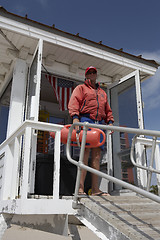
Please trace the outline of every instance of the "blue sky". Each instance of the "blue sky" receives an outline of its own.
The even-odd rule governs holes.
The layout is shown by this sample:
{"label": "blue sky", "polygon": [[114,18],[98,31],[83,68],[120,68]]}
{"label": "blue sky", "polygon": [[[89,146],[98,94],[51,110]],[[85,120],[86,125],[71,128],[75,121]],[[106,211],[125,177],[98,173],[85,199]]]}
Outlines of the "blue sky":
{"label": "blue sky", "polygon": [[[28,18],[49,25],[55,24],[56,27],[60,29],[74,34],[79,33],[80,36],[98,42],[101,40],[104,44],[117,49],[123,48],[124,51],[137,55],[143,54],[142,57],[156,60],[160,62],[160,32],[159,28],[160,24],[160,15],[159,11],[160,7],[160,0],[98,0],[43,0],[0,0],[0,5],[4,7],[6,10],[22,16],[28,15]],[[142,84],[142,89],[144,105],[145,128],[149,129],[160,130],[160,126],[159,122],[160,116],[160,70],[158,70],[155,76],[151,78]]]}

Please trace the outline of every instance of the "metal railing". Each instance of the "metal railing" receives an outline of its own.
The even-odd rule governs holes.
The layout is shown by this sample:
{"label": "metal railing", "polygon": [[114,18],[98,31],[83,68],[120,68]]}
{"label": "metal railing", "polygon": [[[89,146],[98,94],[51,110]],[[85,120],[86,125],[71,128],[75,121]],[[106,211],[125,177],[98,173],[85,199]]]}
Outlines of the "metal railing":
{"label": "metal railing", "polygon": [[20,192],[19,197],[22,199],[27,199],[29,188],[29,182],[30,174],[32,175],[30,171],[31,157],[31,149],[33,148],[34,142],[32,142],[32,137],[34,134],[35,130],[38,130],[51,132],[51,131],[55,132],[54,158],[54,171],[53,176],[54,180],[53,185],[53,199],[59,199],[59,188],[60,156],[60,140],[61,130],[63,127],[63,125],[54,124],[41,122],[37,122],[28,120],[23,122],[21,126],[3,142],[0,146],[0,155],[6,153],[5,165],[5,169],[6,169],[3,173],[3,184],[0,190],[0,200],[12,199],[16,199],[18,195],[18,188],[19,164],[21,152],[22,145],[20,144],[20,140],[23,135],[24,137],[24,143],[23,164],[22,168],[26,170],[22,172],[22,182],[20,188]]}
{"label": "metal railing", "polygon": [[[73,201],[73,208],[78,208],[78,192],[80,183],[81,169],[83,169],[97,175],[123,187],[131,190],[141,195],[157,202],[160,203],[160,197],[140,188],[128,183],[109,175],[101,172],[88,166],[83,164],[83,160],[85,148],[87,132],[88,128],[97,128],[109,131],[113,131],[124,132],[134,134],[136,134],[136,136],[141,135],[151,136],[156,137],[154,138],[160,137],[160,131],[154,131],[141,129],[131,128],[112,126],[107,125],[91,124],[87,122],[82,123],[78,122],[71,125],[68,136],[67,146],[66,151],[68,160],[73,164],[77,166],[78,170],[77,173],[77,177],[76,181],[75,190]],[[78,162],[71,157],[71,151],[70,147],[71,141],[72,132],[75,126],[75,125],[82,126],[83,126],[83,133],[80,152],[79,160]],[[141,165],[137,165],[134,160],[133,157],[133,144],[132,147],[132,152],[131,156],[135,166],[143,168],[142,167]],[[156,170],[150,167],[144,170],[146,170],[153,171],[159,174],[159,171]],[[154,144],[152,152],[154,153]],[[155,144],[156,139],[153,143]],[[153,155],[152,158],[153,160]]]}
{"label": "metal railing", "polygon": [[149,191],[151,183],[152,172],[153,173],[160,174],[160,170],[158,170],[154,168],[153,167],[155,152],[156,147],[157,137],[154,136],[152,142],[152,148],[151,153],[150,166],[144,166],[136,163],[136,161],[134,159],[134,152],[135,146],[137,139],[140,136],[136,134],[133,138],[132,141],[131,149],[130,154],[130,158],[132,163],[135,167],[140,168],[147,171],[148,173],[147,190],[148,191]]}

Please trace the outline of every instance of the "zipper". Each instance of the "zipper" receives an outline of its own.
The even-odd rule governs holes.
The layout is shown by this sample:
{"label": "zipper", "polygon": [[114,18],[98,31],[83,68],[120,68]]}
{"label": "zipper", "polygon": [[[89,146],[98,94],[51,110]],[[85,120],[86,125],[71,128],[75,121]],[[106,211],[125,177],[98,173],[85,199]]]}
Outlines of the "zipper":
{"label": "zipper", "polygon": [[82,111],[85,105],[86,101],[87,100],[85,100],[82,107],[80,111]]}
{"label": "zipper", "polygon": [[99,107],[98,95],[96,91],[97,99],[97,105],[98,103],[97,110],[96,119],[97,121]]}

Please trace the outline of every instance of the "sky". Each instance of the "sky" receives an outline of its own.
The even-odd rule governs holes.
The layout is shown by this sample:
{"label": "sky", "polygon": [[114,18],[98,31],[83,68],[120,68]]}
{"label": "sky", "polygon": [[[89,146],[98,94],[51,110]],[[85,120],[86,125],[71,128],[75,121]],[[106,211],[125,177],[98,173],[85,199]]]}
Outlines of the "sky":
{"label": "sky", "polygon": [[[21,16],[25,16],[27,14],[30,19],[49,25],[55,24],[55,27],[64,31],[74,34],[79,33],[80,36],[97,42],[102,41],[103,44],[118,49],[122,48],[126,52],[137,55],[141,54],[143,58],[153,59],[160,62],[160,32],[159,28],[160,22],[160,15],[159,11],[160,7],[160,0],[90,0],[22,0],[0,0],[0,5],[4,7],[7,11],[14,13]],[[160,130],[160,126],[159,122],[160,116],[160,70],[157,70],[157,74],[142,84],[142,92],[144,104],[144,111],[145,129]]]}

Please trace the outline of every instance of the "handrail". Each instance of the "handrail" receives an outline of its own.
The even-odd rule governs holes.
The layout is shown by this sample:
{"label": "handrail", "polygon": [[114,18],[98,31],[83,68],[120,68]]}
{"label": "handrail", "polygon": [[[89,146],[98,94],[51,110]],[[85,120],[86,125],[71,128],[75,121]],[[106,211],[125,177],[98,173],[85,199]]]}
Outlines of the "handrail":
{"label": "handrail", "polygon": [[[23,135],[24,131],[25,131],[26,127],[31,127],[31,128],[40,130],[45,131],[53,131],[60,130],[65,126],[62,125],[56,124],[55,123],[53,128],[53,125],[54,124],[36,121],[27,120],[21,124],[21,126],[16,129],[5,141],[0,144],[0,150],[5,147],[5,146],[10,144],[15,138],[16,137],[21,136],[19,135]],[[54,130],[53,129],[54,127]]]}
{"label": "handrail", "polygon": [[137,138],[140,135],[135,135],[133,138],[131,147],[130,156],[131,161],[134,166],[145,170],[148,171],[147,189],[147,191],[149,191],[151,183],[151,179],[152,175],[153,172],[157,174],[160,174],[160,171],[153,168],[154,157],[155,153],[156,145],[157,137],[153,137],[152,146],[151,158],[150,162],[150,166],[147,167],[136,163],[134,159],[134,149]]}
{"label": "handrail", "polygon": [[[101,172],[83,164],[83,160],[85,148],[86,137],[88,128],[90,127],[99,128],[105,130],[113,131],[124,132],[142,135],[146,135],[151,136],[160,137],[160,132],[158,131],[147,130],[141,129],[130,128],[113,126],[105,125],[91,124],[87,122],[81,123],[82,122],[73,123],[69,131],[66,151],[68,160],[73,164],[77,166],[78,169],[77,174],[76,184],[75,188],[75,192],[73,200],[73,208],[78,208],[78,192],[80,181],[81,170],[82,168],[90,172],[99,176],[115,183],[123,187],[131,190],[137,193],[155,201],[159,203],[160,203],[160,197],[149,192],[145,190],[139,188],[135,186],[116,178],[109,175]],[[71,155],[70,148],[72,131],[76,125],[81,126],[83,126],[83,134],[80,152],[79,162],[71,158]]]}
{"label": "handrail", "polygon": [[[18,160],[21,150],[20,152],[21,145],[17,143],[23,134],[25,137],[25,146],[23,156],[24,156],[23,165],[23,169],[25,169],[22,174],[22,181],[20,189],[20,193],[21,199],[26,199],[27,197],[29,184],[28,183],[29,178],[30,158],[31,148],[32,148],[31,144],[32,134],[32,130],[51,131],[56,132],[55,140],[54,155],[54,171],[53,175],[54,179],[53,184],[53,200],[55,200],[59,199],[59,181],[60,159],[60,132],[61,130],[64,126],[63,125],[40,122],[27,120],[21,124],[19,128],[14,131],[0,146],[0,155],[4,153],[5,151],[5,147],[9,146],[13,148],[14,152],[11,157],[6,158],[5,164],[8,164],[9,168],[13,168],[13,174],[9,176],[10,171],[4,171],[4,177],[3,188],[4,190],[2,195],[0,196],[2,200],[6,198],[6,196],[14,200],[17,196],[17,192],[18,186],[17,188],[18,180],[17,182],[18,170]],[[5,187],[6,185],[10,187]]]}
{"label": "handrail", "polygon": [[[155,173],[160,174],[160,170],[156,170],[156,169],[152,167],[152,163],[151,166],[147,167],[136,163],[134,159],[134,148],[136,140],[139,135],[135,135],[132,140],[130,155],[130,158],[133,165],[139,168],[141,168],[145,170],[150,171]],[[155,146],[156,140],[157,139],[153,140],[152,151],[151,157],[151,161],[153,164],[153,159],[155,150]]]}

